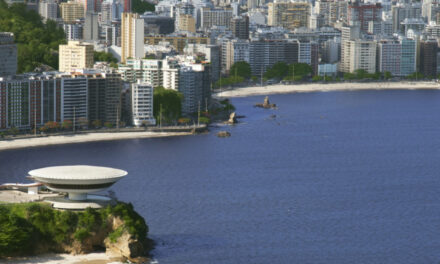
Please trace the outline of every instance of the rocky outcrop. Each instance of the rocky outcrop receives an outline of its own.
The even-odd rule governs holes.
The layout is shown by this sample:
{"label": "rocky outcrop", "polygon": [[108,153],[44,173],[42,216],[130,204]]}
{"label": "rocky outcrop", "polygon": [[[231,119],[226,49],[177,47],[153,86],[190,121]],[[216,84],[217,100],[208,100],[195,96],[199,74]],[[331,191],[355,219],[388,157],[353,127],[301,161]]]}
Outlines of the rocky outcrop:
{"label": "rocky outcrop", "polygon": [[[148,250],[143,243],[130,234],[125,230],[120,234],[121,235],[113,239],[109,236],[104,239],[104,242],[106,250],[106,254],[113,257],[121,257],[135,263],[146,263],[149,259],[145,257]],[[112,228],[113,232],[120,229],[124,227],[124,222],[119,218],[114,218],[112,222]]]}
{"label": "rocky outcrop", "polygon": [[221,131],[217,133],[217,136],[220,137],[230,137],[231,135],[231,133],[227,131]]}
{"label": "rocky outcrop", "polygon": [[[142,217],[136,212],[131,204],[119,203],[100,209],[93,209],[89,208],[84,211],[62,211],[56,210],[44,203],[23,203],[10,206],[0,205],[0,230],[7,232],[0,245],[0,263],[2,258],[16,257],[52,253],[85,254],[104,249],[111,257],[138,263],[147,263],[149,253],[153,246],[153,242],[148,237],[148,227]],[[16,230],[22,230],[18,236]],[[26,212],[23,214],[17,212]]]}
{"label": "rocky outcrop", "polygon": [[268,109],[276,108],[276,104],[270,104],[269,99],[269,98],[270,97],[266,96],[263,103],[259,103],[255,104],[255,107],[258,107]]}
{"label": "rocky outcrop", "polygon": [[229,119],[226,123],[231,124],[235,124],[239,121],[237,121],[236,113],[234,112],[232,112],[229,117]]}

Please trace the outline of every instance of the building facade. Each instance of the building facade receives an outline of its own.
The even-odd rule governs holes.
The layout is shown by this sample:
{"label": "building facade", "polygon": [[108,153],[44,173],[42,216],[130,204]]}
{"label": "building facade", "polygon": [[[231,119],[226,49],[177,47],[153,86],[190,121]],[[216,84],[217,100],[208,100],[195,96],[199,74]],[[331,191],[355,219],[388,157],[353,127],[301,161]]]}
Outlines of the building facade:
{"label": "building facade", "polygon": [[154,90],[152,85],[145,83],[139,82],[132,84],[132,108],[133,124],[136,126],[155,125],[156,121],[153,114],[153,92]]}
{"label": "building facade", "polygon": [[0,32],[0,77],[3,76],[14,75],[17,71],[17,46],[14,42],[14,34],[9,32]]}
{"label": "building facade", "polygon": [[124,63],[126,62],[127,58],[144,58],[144,20],[140,18],[138,14],[132,13],[122,13],[121,34],[121,62]]}
{"label": "building facade", "polygon": [[67,45],[59,45],[59,71],[64,72],[72,72],[76,70],[76,69],[93,68],[94,60],[94,53],[93,55],[94,48],[92,44],[85,43],[78,41],[69,41]]}

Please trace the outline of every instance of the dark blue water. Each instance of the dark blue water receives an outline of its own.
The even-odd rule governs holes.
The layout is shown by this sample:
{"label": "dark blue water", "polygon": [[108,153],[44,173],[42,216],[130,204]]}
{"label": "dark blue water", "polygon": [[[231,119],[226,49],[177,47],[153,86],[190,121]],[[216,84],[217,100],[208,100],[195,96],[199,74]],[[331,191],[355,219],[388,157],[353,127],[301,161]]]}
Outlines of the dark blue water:
{"label": "dark blue water", "polygon": [[[251,107],[254,103],[263,101],[263,96],[233,99],[238,113],[246,116],[242,123],[233,127],[214,128],[209,134],[184,137],[117,141],[58,146],[0,152],[0,181],[23,181],[27,171],[44,166],[67,164],[85,164],[109,166],[125,169],[130,175],[112,188],[121,200],[132,202],[137,210],[144,216],[150,227],[150,235],[158,242],[154,254],[160,263],[440,263],[440,91],[421,90],[417,91],[371,91],[292,94],[271,96],[271,100],[280,107],[276,110],[265,110]],[[229,130],[233,135],[229,138],[217,138],[214,133],[219,130]]]}

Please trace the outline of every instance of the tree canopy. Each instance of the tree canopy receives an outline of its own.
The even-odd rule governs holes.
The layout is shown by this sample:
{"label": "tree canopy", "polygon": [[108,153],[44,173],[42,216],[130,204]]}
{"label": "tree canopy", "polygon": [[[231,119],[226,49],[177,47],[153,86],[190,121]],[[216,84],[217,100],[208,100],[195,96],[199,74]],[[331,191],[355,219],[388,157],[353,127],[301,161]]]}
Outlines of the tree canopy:
{"label": "tree canopy", "polygon": [[238,61],[240,62],[235,62],[231,67],[229,72],[230,74],[230,76],[238,76],[248,79],[251,77],[251,68],[250,64],[244,61]]}
{"label": "tree canopy", "polygon": [[344,76],[343,76],[345,80],[357,80],[368,79],[372,79],[376,80],[380,79],[380,73],[378,72],[370,74],[366,70],[362,69],[358,69],[351,73],[344,73]]}
{"label": "tree canopy", "polygon": [[284,62],[278,62],[268,69],[264,75],[265,78],[267,79],[271,79],[276,78],[281,79],[285,77],[287,75],[289,68],[288,64]]}
{"label": "tree canopy", "polygon": [[181,111],[183,96],[180,92],[170,89],[166,89],[163,87],[159,86],[154,88],[153,105],[153,110],[154,116],[158,124],[161,122],[160,115],[162,111],[162,121],[168,123],[172,122],[178,119],[181,115]]}
{"label": "tree canopy", "polygon": [[18,46],[18,73],[33,71],[34,69],[42,64],[48,65],[58,70],[58,51],[59,45],[65,43],[65,37],[63,29],[57,27],[56,22],[49,20],[44,24],[39,14],[32,10],[27,10],[25,4],[13,4],[9,6],[2,0],[0,0],[0,32],[14,32],[15,42]]}
{"label": "tree canopy", "polygon": [[147,11],[155,11],[155,7],[154,4],[148,2],[143,0],[132,0],[132,12],[142,14]]}
{"label": "tree canopy", "polygon": [[112,63],[117,63],[118,61],[113,55],[113,54],[107,52],[101,51],[103,52],[95,51],[94,52],[94,61],[100,61]]}

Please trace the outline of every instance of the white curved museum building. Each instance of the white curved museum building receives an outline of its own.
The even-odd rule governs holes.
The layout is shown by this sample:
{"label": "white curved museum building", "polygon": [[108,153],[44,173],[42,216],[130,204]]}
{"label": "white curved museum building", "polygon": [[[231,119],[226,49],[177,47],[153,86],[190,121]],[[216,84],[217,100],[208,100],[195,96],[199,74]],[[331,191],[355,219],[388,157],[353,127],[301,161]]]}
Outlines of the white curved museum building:
{"label": "white curved museum building", "polygon": [[44,185],[49,189],[58,192],[63,192],[67,193],[70,200],[80,201],[83,200],[87,200],[87,194],[102,191],[108,188],[123,177],[127,175],[126,171],[118,169],[106,167],[82,165],[75,165],[73,166],[56,166],[37,169],[29,171],[30,178]]}

